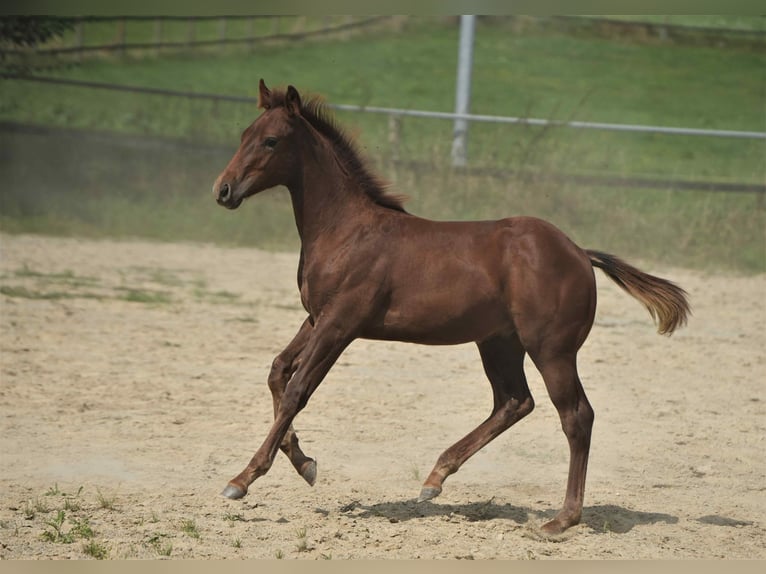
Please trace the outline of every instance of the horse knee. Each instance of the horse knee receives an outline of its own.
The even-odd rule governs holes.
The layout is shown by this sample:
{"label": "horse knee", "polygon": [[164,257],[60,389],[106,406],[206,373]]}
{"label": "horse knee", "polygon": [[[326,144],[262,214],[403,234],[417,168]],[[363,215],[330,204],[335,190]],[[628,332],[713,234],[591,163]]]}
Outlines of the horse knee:
{"label": "horse knee", "polygon": [[533,399],[530,395],[521,400],[514,398],[508,399],[499,409],[499,413],[505,423],[509,426],[513,424],[531,413],[534,409],[535,404]]}
{"label": "horse knee", "polygon": [[272,392],[277,392],[283,390],[288,379],[291,373],[292,365],[292,361],[287,361],[281,352],[280,354],[276,356],[272,363],[268,378],[268,386]]}

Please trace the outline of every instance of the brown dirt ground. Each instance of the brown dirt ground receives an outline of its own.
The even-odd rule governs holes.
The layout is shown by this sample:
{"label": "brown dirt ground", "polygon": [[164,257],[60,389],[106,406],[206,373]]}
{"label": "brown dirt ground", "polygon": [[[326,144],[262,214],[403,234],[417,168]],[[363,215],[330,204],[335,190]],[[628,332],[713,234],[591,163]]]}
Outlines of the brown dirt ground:
{"label": "brown dirt ground", "polygon": [[535,368],[527,369],[538,409],[479,453],[448,481],[440,498],[418,505],[412,501],[439,453],[483,420],[491,407],[491,395],[474,346],[434,347],[358,340],[347,350],[295,423],[306,451],[320,463],[317,485],[309,488],[280,453],[269,474],[257,481],[245,499],[233,502],[218,495],[227,480],[240,471],[266,434],[273,414],[266,376],[273,356],[289,341],[304,317],[295,285],[296,255],[198,245],[0,235],[1,431],[0,558],[83,558],[101,553],[110,558],[578,558],[766,558],[765,432],[766,428],[766,276],[742,277],[646,266],[646,270],[672,278],[689,291],[695,311],[689,326],[669,339],[657,335],[646,311],[598,272],[599,304],[596,326],[580,355],[581,374],[596,416],[583,522],[558,538],[542,537],[538,527],[556,512],[564,494],[569,449]]}

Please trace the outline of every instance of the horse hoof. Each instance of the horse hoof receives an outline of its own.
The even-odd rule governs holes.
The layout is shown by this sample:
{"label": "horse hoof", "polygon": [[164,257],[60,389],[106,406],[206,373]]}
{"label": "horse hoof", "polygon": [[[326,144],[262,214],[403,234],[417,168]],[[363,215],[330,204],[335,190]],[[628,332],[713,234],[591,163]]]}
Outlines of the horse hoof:
{"label": "horse hoof", "polygon": [[559,535],[565,532],[570,526],[558,519],[554,519],[544,524],[540,529],[547,535],[552,536]]}
{"label": "horse hoof", "polygon": [[300,473],[304,479],[310,486],[314,486],[316,481],[317,471],[317,464],[315,460],[310,460],[309,462],[305,463]]}
{"label": "horse hoof", "polygon": [[436,497],[441,493],[442,489],[434,487],[423,487],[417,500],[418,503],[424,502],[432,499]]}
{"label": "horse hoof", "polygon": [[243,489],[240,487],[229,483],[224,489],[221,494],[226,497],[234,500],[239,499],[243,497],[247,494],[247,490]]}

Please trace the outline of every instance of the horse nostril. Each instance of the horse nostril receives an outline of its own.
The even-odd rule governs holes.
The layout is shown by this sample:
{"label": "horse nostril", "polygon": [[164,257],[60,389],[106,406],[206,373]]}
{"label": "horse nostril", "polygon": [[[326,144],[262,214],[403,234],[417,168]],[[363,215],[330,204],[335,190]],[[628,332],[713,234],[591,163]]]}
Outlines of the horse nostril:
{"label": "horse nostril", "polygon": [[219,190],[219,198],[218,196],[219,201],[227,201],[230,197],[231,193],[231,189],[228,183],[222,183]]}

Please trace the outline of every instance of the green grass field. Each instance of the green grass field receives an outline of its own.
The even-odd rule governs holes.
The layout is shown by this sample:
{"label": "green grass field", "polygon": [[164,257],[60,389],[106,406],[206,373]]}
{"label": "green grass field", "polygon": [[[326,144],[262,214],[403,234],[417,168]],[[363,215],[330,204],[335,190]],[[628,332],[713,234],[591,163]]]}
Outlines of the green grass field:
{"label": "green grass field", "polygon": [[749,31],[766,31],[766,19],[762,17],[757,17],[729,14],[727,15],[612,15],[594,16],[598,18],[605,18],[630,22],[645,22],[655,24],[662,24],[703,28],[710,28]]}
{"label": "green grass field", "polygon": [[[398,190],[410,196],[409,209],[419,215],[444,219],[494,218],[521,212],[549,218],[586,246],[674,264],[766,271],[763,203],[752,194],[603,188],[550,182],[544,175],[550,172],[756,183],[764,183],[766,143],[762,140],[738,140],[472,124],[469,142],[469,164],[534,172],[539,177],[502,179],[462,176],[448,169],[452,127],[449,121],[404,118],[398,152],[401,158],[426,162],[434,167],[417,173],[389,165],[388,118],[372,114],[338,113],[338,120],[357,136],[361,149]],[[765,131],[766,55],[755,50],[589,37],[480,21],[476,37],[471,109],[473,113],[706,128]],[[89,234],[143,235],[165,240],[190,239],[294,249],[296,242],[287,195],[276,191],[255,199],[234,215],[215,208],[209,198],[210,184],[227,160],[228,154],[199,156],[177,151],[154,152],[84,143],[68,144],[49,140],[41,157],[39,137],[7,135],[3,145],[16,150],[0,167],[9,184],[0,194],[0,224],[4,230]],[[328,102],[446,111],[453,110],[458,28],[439,19],[416,19],[397,32],[386,27],[348,38],[187,53],[102,58],[45,72],[59,77],[200,92],[255,96],[260,76],[271,85],[295,84],[302,91],[322,94]],[[253,106],[101,91],[3,80],[0,101],[0,120],[179,138],[236,148],[240,132],[258,115]],[[35,202],[17,186],[28,188],[31,181],[55,201]]]}

